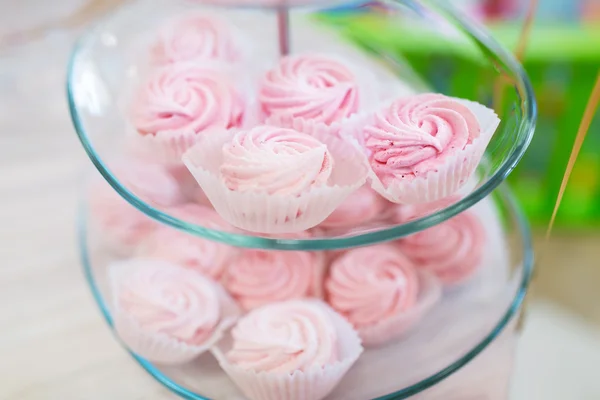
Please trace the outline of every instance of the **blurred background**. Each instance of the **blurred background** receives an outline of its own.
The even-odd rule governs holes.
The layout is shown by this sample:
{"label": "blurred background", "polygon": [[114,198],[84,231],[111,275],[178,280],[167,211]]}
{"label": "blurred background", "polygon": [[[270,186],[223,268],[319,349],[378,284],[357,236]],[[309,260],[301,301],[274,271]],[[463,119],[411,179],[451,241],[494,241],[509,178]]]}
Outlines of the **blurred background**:
{"label": "blurred background", "polygon": [[[169,399],[173,396],[148,377],[117,345],[95,308],[80,271],[75,238],[75,223],[80,181],[89,164],[71,126],[64,91],[64,80],[69,53],[78,35],[95,20],[127,0],[0,0],[0,218],[2,222],[0,254],[0,372],[3,384],[0,390],[0,399]],[[594,120],[566,193],[548,253],[540,259],[519,354],[518,372],[514,382],[513,397],[520,400],[600,399],[600,382],[595,375],[600,359],[600,133],[600,118]],[[509,180],[533,225],[538,244],[551,212],[574,138],[600,64],[600,0],[541,0],[523,63],[533,83],[539,104],[538,128],[529,152]],[[435,88],[453,96],[470,96],[464,79],[477,79],[477,65],[452,53],[456,48],[414,47],[403,41],[402,28],[385,22],[386,8],[377,3],[358,6],[351,4],[322,13],[323,23],[346,25],[348,37],[358,43],[375,43],[391,52],[400,52],[417,69],[434,80],[439,69],[456,69],[455,80]],[[459,7],[490,29],[494,36],[509,49],[515,48],[520,32],[526,0],[454,0]],[[379,12],[365,14],[365,8]]]}

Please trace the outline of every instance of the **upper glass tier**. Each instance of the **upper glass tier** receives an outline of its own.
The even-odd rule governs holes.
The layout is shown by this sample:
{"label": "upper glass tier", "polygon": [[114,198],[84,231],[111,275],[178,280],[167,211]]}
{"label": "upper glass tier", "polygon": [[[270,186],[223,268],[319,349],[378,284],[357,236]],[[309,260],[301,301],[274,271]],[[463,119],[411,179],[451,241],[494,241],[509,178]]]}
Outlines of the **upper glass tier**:
{"label": "upper glass tier", "polygon": [[[101,175],[125,200],[147,215],[163,223],[199,236],[241,247],[314,250],[345,248],[395,239],[435,225],[465,210],[486,196],[504,180],[520,160],[532,137],[536,118],[536,105],[530,83],[518,62],[481,29],[442,1],[424,1],[358,2],[341,8],[337,2],[315,6],[313,1],[283,11],[265,7],[221,7],[217,10],[202,2],[140,0],[128,3],[83,37],[74,50],[68,71],[67,92],[73,123],[83,146]],[[493,109],[501,120],[472,179],[450,200],[416,218],[398,221],[391,206],[377,218],[344,228],[315,229],[299,238],[288,235],[268,235],[233,229],[227,231],[200,225],[165,207],[160,207],[141,198],[134,187],[120,177],[117,167],[124,156],[128,136],[132,129],[128,114],[133,89],[148,72],[148,62],[144,55],[159,27],[172,16],[189,14],[193,10],[209,13],[217,12],[239,30],[251,53],[252,65],[245,65],[240,74],[250,76],[276,62],[282,51],[323,53],[351,60],[384,89],[388,98],[423,92],[437,92],[478,102]],[[173,173],[186,174],[188,170],[172,168]]]}

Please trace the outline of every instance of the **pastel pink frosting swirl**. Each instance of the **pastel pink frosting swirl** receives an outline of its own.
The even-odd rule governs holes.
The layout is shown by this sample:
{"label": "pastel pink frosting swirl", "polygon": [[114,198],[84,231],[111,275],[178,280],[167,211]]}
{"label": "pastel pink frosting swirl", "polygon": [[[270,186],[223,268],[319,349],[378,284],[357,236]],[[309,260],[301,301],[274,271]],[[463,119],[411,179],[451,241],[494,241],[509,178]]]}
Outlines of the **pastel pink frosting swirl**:
{"label": "pastel pink frosting swirl", "polygon": [[143,87],[138,91],[132,110],[132,122],[139,133],[143,135],[153,135],[163,132],[174,132],[199,133],[211,128],[227,128],[238,127],[241,123],[244,110],[244,100],[231,79],[225,74],[214,69],[191,63],[179,63],[165,66],[156,70]]}
{"label": "pastel pink frosting swirl", "polygon": [[457,283],[471,276],[481,264],[486,241],[486,232],[477,216],[469,211],[466,211],[440,224],[399,240],[399,245],[403,253],[411,259],[417,267],[435,274],[445,284]]}
{"label": "pastel pink frosting swirl", "polygon": [[[157,225],[155,221],[145,215],[125,200],[105,181],[98,176],[91,184],[89,192],[89,206],[91,217],[100,230],[113,240],[120,246],[136,246],[145,240],[153,232]],[[132,162],[120,162],[110,166],[112,172],[125,187],[143,200],[157,207],[170,206],[176,204],[182,199],[177,183],[161,165]]]}
{"label": "pastel pink frosting swirl", "polygon": [[359,90],[356,78],[350,69],[337,60],[324,55],[314,54],[290,55],[282,58],[277,66],[267,72],[260,87],[259,98],[263,113],[267,116],[280,116],[306,119],[321,122],[329,125],[348,117],[359,110]]}
{"label": "pastel pink frosting swirl", "polygon": [[160,32],[157,40],[153,47],[153,53],[155,60],[159,63],[176,63],[190,61],[202,61],[206,60],[232,62],[239,61],[241,57],[240,48],[230,26],[225,21],[205,15],[192,15],[175,19],[166,25]]}
{"label": "pastel pink frosting swirl", "polygon": [[319,287],[322,283],[324,266],[322,258],[316,253],[296,251],[271,251],[250,250],[242,252],[228,267],[224,281],[225,287],[244,309],[252,309],[273,302],[307,297],[319,293]]}
{"label": "pastel pink frosting swirl", "polygon": [[364,128],[365,144],[370,152],[370,160],[373,170],[381,179],[390,177],[410,179],[435,169],[444,163],[445,159],[463,149],[480,135],[480,124],[469,108],[455,99],[439,94],[421,94],[398,99],[376,114],[374,123]]}
{"label": "pastel pink frosting swirl", "polygon": [[343,254],[332,263],[325,287],[328,301],[334,309],[343,315],[357,328],[371,326],[407,311],[414,307],[417,301],[419,289],[419,281],[413,263],[393,247],[389,245],[377,245],[351,250]]}
{"label": "pastel pink frosting swirl", "polygon": [[[191,345],[200,345],[210,338],[221,317],[219,297],[213,282],[192,271],[187,270],[168,263],[158,263],[153,260],[147,260],[148,264],[124,273],[119,277],[115,298],[118,310],[136,321],[142,329],[156,333],[161,333]],[[143,259],[139,259],[135,261],[141,263]]]}
{"label": "pastel pink frosting swirl", "polygon": [[[140,247],[139,254],[147,257],[169,261],[179,265],[193,270],[216,280],[221,278],[228,264],[237,253],[236,248],[217,242],[201,238],[191,234],[168,227],[159,227],[151,236],[145,246]],[[221,231],[230,231],[231,227],[223,221],[213,209],[190,203],[168,209],[170,214],[187,222],[193,223],[211,229]]]}
{"label": "pastel pink frosting swirl", "polygon": [[248,370],[285,373],[291,373],[329,365],[337,361],[338,357],[337,345],[338,337],[334,323],[325,308],[309,301],[290,301],[280,303],[270,304],[252,311],[240,320],[232,330],[233,348],[225,355],[231,363]]}
{"label": "pastel pink frosting swirl", "polygon": [[[112,172],[126,188],[145,201],[146,201],[158,206],[170,206],[181,201],[182,198],[177,181],[171,176],[169,172],[164,166],[152,163],[132,162],[121,162],[111,168]],[[107,185],[107,189],[118,195],[112,188]]]}
{"label": "pastel pink frosting swirl", "polygon": [[261,125],[246,131],[240,131],[233,137],[232,141],[223,146],[223,161],[220,169],[221,177],[229,189],[239,191],[258,191],[270,194],[291,195],[298,195],[314,187],[325,185],[332,172],[333,160],[325,144],[306,134],[290,129]]}
{"label": "pastel pink frosting swirl", "polygon": [[373,220],[379,215],[383,208],[384,204],[383,200],[371,189],[367,186],[363,186],[348,196],[344,202],[333,211],[319,226],[328,229],[357,227],[362,224],[367,223]]}

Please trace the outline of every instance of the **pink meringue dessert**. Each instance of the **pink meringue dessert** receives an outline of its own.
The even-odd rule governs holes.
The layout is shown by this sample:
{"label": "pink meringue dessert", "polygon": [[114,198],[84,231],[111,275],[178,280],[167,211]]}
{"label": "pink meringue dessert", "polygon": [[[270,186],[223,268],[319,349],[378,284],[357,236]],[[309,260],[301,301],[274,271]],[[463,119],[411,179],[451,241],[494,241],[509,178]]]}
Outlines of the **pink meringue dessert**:
{"label": "pink meringue dessert", "polygon": [[474,102],[449,97],[439,94],[420,94],[412,96],[400,98],[385,106],[375,114],[372,121],[362,128],[363,136],[362,141],[367,150],[371,171],[370,177],[373,188],[384,197],[395,203],[412,204],[436,201],[451,195],[464,185],[475,171],[492,136],[500,122],[494,111]]}
{"label": "pink meringue dessert", "polygon": [[363,351],[359,337],[349,323],[322,302],[315,300],[293,300],[284,302],[270,304],[252,311],[240,319],[232,331],[232,344],[218,346],[214,352],[220,365],[249,400],[273,400],[277,399],[296,400],[320,400],[332,391]]}
{"label": "pink meringue dessert", "polygon": [[223,281],[225,287],[243,309],[248,310],[273,302],[310,297],[321,297],[323,281],[325,270],[325,256],[320,252],[245,250],[240,253],[237,258],[230,263]]}
{"label": "pink meringue dessert", "polygon": [[250,129],[237,132],[223,132],[207,135],[184,155],[183,161],[197,181],[218,213],[227,221],[238,228],[267,234],[300,232],[319,224],[350,194],[360,187],[365,181],[368,168],[356,147],[339,138],[325,137],[322,141],[317,138],[293,129],[264,125],[260,125]]}
{"label": "pink meringue dessert", "polygon": [[483,255],[486,245],[486,231],[477,216],[471,211],[467,210],[444,222],[399,240],[398,245],[404,255],[411,259],[417,268],[427,271],[433,274],[442,282],[447,285],[462,283],[474,275],[482,265]]}
{"label": "pink meringue dessert", "polygon": [[270,123],[277,125],[298,128],[295,124],[309,122],[330,125],[343,120],[358,112],[361,101],[361,95],[356,74],[342,62],[327,55],[313,54],[301,54],[283,57],[275,67],[267,72],[263,78],[259,90],[259,100],[261,112]]}
{"label": "pink meringue dessert", "polygon": [[229,23],[222,19],[211,15],[201,14],[193,14],[175,18],[162,27],[151,50],[153,60],[158,64],[167,64],[171,63],[212,61],[234,63],[242,60],[243,56],[242,46],[239,35]]}
{"label": "pink meringue dessert", "polygon": [[338,229],[351,229],[355,227],[361,227],[377,219],[385,209],[387,203],[377,193],[367,186],[363,186],[348,196],[345,201],[328,216],[318,227],[329,230]]}
{"label": "pink meringue dessert", "polygon": [[155,69],[147,81],[136,93],[131,112],[131,121],[137,133],[133,137],[130,144],[133,152],[145,157],[150,157],[158,162],[177,164],[181,162],[181,155],[195,143],[204,134],[216,128],[230,129],[241,126],[244,114],[245,100],[236,83],[224,68],[213,65],[203,65],[195,63],[179,63],[168,65]]}
{"label": "pink meringue dessert", "polygon": [[426,311],[430,309],[440,297],[439,286],[433,277],[419,274],[414,264],[396,248],[389,244],[374,246],[349,250],[334,260],[325,282],[326,299],[331,306],[348,320],[357,330],[365,346],[377,346],[398,338],[417,323]]}
{"label": "pink meringue dessert", "polygon": [[[186,268],[190,269],[215,280],[220,280],[226,268],[235,257],[238,252],[236,248],[164,226],[159,226],[148,238],[144,245],[139,248],[137,254],[138,256],[168,261]],[[185,204],[185,205],[168,209],[171,214],[183,220],[193,222],[204,227],[221,231],[226,231],[230,228],[218,215],[213,209],[193,204]]]}
{"label": "pink meringue dessert", "polygon": [[[98,177],[92,180],[88,193],[88,197],[91,220],[96,230],[102,237],[103,242],[112,250],[120,254],[127,254],[132,252],[152,234],[158,224],[126,201],[105,181]],[[162,166],[156,164],[127,161],[122,161],[111,166],[113,175],[120,181],[123,186],[144,201],[155,207],[161,208],[175,205],[182,201],[182,195],[176,182]]]}
{"label": "pink meringue dessert", "polygon": [[188,362],[213,346],[222,336],[224,331],[233,324],[240,314],[238,306],[218,284],[196,272],[168,262],[146,258],[139,258],[113,263],[110,267],[111,286],[113,298],[114,327],[121,339],[132,351],[153,362],[165,364],[178,364]]}

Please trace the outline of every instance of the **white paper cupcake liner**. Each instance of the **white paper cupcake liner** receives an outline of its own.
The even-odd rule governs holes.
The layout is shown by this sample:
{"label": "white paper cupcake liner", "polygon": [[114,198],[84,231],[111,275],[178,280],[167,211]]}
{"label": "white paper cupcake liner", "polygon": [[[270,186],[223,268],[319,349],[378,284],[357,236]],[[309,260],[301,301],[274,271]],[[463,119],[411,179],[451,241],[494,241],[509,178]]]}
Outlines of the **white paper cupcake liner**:
{"label": "white paper cupcake liner", "polygon": [[201,345],[192,345],[162,333],[150,332],[139,325],[135,319],[125,313],[120,307],[115,295],[119,289],[119,277],[130,268],[141,268],[145,266],[133,264],[129,262],[117,262],[110,267],[109,275],[113,297],[113,326],[119,338],[130,351],[152,362],[165,365],[174,365],[187,363],[214,346],[223,336],[228,329],[233,326],[241,314],[241,311],[236,303],[218,283],[212,282],[219,297],[221,317],[211,336]]}
{"label": "white paper cupcake liner", "polygon": [[419,285],[419,291],[417,303],[413,308],[406,312],[390,318],[381,321],[374,325],[358,328],[358,332],[365,347],[374,347],[383,345],[404,335],[420,321],[427,311],[429,311],[439,300],[442,294],[441,285],[435,276],[429,273],[422,271],[418,271]]}
{"label": "white paper cupcake liner", "polygon": [[251,400],[320,400],[327,396],[338,384],[363,351],[360,339],[356,332],[348,322],[323,302],[314,300],[327,311],[330,315],[338,333],[338,351],[339,361],[325,366],[316,366],[305,371],[295,371],[291,373],[271,372],[248,370],[233,364],[227,359],[226,354],[231,345],[230,340],[224,340],[212,350],[220,365],[246,397]]}
{"label": "white paper cupcake liner", "polygon": [[[499,124],[500,120],[494,111],[478,103],[460,99],[459,101],[473,112],[479,122],[481,129],[481,135],[463,149],[448,157],[436,169],[428,172],[424,175],[405,180],[396,179],[386,187],[372,169],[369,170],[369,178],[372,188],[389,201],[400,204],[415,204],[431,202],[445,198],[455,193],[470,180],[481,160],[486,148]],[[346,134],[351,136],[356,133],[349,132]]]}
{"label": "white paper cupcake liner", "polygon": [[327,185],[312,188],[308,191],[297,196],[293,196],[252,192],[241,192],[230,190],[219,177],[219,168],[222,163],[222,146],[230,141],[235,133],[231,131],[207,134],[183,156],[183,161],[203,190],[217,212],[228,222],[238,228],[249,231],[270,234],[291,233],[303,231],[319,224],[343,202],[348,195],[360,187],[365,181],[368,170],[367,160],[362,157],[355,143],[325,135],[317,138],[326,144],[333,158],[333,170]]}

